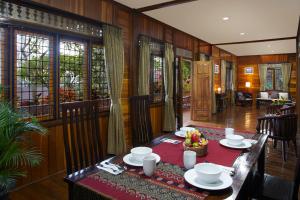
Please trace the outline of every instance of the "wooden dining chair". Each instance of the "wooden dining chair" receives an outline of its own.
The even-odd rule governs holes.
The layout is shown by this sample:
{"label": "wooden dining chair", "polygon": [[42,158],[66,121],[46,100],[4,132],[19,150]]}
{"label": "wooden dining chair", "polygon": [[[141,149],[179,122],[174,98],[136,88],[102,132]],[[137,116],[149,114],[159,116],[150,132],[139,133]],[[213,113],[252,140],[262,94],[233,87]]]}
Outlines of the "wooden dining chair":
{"label": "wooden dining chair", "polygon": [[130,114],[132,130],[132,143],[134,147],[137,146],[146,144],[151,142],[153,138],[152,128],[150,114],[150,99],[149,95],[144,95],[142,96],[134,96],[130,98]]}
{"label": "wooden dining chair", "polygon": [[297,115],[295,114],[285,114],[287,115],[267,116],[266,116],[258,118],[257,127],[257,133],[264,134],[268,134],[270,139],[271,138],[272,138],[274,142],[274,146],[275,148],[278,140],[282,141],[282,148],[283,158],[285,162],[286,160],[286,144],[288,144],[292,140],[295,150],[297,156],[297,145],[296,141],[297,127]]}
{"label": "wooden dining chair", "polygon": [[282,105],[270,105],[266,107],[268,108],[267,109],[266,114],[280,114],[281,112]]}
{"label": "wooden dining chair", "polygon": [[[100,139],[99,113],[99,100],[92,100],[94,101],[71,102],[62,104],[62,109],[63,131],[65,152],[66,160],[67,172],[67,176],[70,176],[79,172],[95,166],[98,163],[103,160],[104,154],[103,154],[101,138]],[[68,182],[69,186],[69,199],[73,199],[73,184]]]}
{"label": "wooden dining chair", "polygon": [[265,174],[264,179],[262,197],[261,199],[276,200],[296,200],[298,199],[298,195],[300,179],[300,171],[299,173],[300,167],[300,160],[298,157],[295,170],[294,179],[293,181],[288,181],[278,177]]}
{"label": "wooden dining chair", "polygon": [[283,114],[291,114],[295,113],[296,107],[297,106],[293,105],[291,106],[285,106],[287,107],[283,106],[280,110],[280,113]]}

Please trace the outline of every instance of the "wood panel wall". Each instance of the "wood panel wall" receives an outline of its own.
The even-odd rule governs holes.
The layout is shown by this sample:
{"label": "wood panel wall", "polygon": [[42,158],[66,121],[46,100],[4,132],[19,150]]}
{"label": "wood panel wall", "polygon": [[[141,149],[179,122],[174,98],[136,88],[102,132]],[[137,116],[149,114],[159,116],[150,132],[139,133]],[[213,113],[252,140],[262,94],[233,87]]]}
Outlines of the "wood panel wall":
{"label": "wood panel wall", "polygon": [[[290,77],[289,87],[289,91],[292,96],[292,97],[296,98],[296,91],[297,73],[296,58],[296,54],[280,54],[276,55],[268,55],[246,56],[242,56],[237,58],[238,66],[237,74],[238,80],[237,78],[238,84],[238,90],[243,91],[248,91],[254,94],[255,97],[260,90],[260,81],[259,77],[258,66],[259,64],[276,63],[285,63],[287,62],[292,64],[291,79]],[[253,74],[244,74],[245,67],[253,67]],[[251,84],[251,88],[248,90],[245,87],[245,82],[247,82],[248,80]]]}
{"label": "wood panel wall", "polygon": [[219,65],[219,72],[218,74],[214,74],[214,88],[216,92],[218,88],[221,87],[221,60],[226,60],[224,61],[232,62],[236,64],[237,62],[237,57],[234,55],[215,46],[213,46],[211,52],[212,50],[212,60],[214,65]]}
{"label": "wood panel wall", "polygon": [[[133,10],[127,7],[110,0],[34,0],[32,1],[80,15],[102,22],[115,25],[122,28],[123,32],[125,60],[125,66],[123,86],[121,99],[125,125],[126,142],[129,149],[131,146],[131,140],[129,106],[129,97],[133,95],[137,94],[138,50],[138,38],[140,34],[146,35],[159,40],[171,43],[175,46],[192,51],[194,56],[194,60],[197,60],[199,52],[211,55],[212,51],[211,45],[206,42],[185,33],[161,22]],[[52,122],[43,124],[48,127],[49,135],[45,137],[33,136],[36,143],[41,150],[44,156],[44,161],[40,166],[29,170],[27,178],[20,180],[18,184],[21,185],[27,184],[42,178],[56,173],[65,169],[63,137],[62,126],[60,122]],[[154,134],[156,136],[162,134],[163,104],[151,106],[151,117]],[[101,132],[102,139],[104,140],[104,149],[106,149],[107,139],[108,113],[104,113],[100,118]],[[220,57],[220,49],[218,49],[219,53],[216,57]]]}

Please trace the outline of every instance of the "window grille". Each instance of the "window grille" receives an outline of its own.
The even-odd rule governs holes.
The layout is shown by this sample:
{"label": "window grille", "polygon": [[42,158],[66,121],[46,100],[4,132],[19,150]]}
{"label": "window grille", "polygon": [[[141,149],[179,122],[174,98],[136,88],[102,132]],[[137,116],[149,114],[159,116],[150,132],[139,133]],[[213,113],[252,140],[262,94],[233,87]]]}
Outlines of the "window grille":
{"label": "window grille", "polygon": [[86,45],[83,43],[72,41],[66,40],[62,40],[60,43],[60,86],[59,90],[60,102],[64,102],[81,101],[86,99],[87,89],[86,83],[87,83],[86,79],[87,75],[86,52]]}
{"label": "window grille", "polygon": [[150,94],[152,102],[155,103],[161,102],[163,99],[164,88],[163,79],[163,57],[158,55],[152,55],[151,58],[151,67],[150,86]]}
{"label": "window grille", "polygon": [[15,83],[16,105],[18,109],[22,109],[39,118],[44,119],[48,119],[53,117],[53,105],[52,70],[50,70],[50,65],[52,69],[52,38],[48,36],[34,33],[19,31],[15,31],[15,53],[16,57],[15,62],[15,70],[16,78]]}
{"label": "window grille", "polygon": [[101,105],[101,106],[103,110],[107,110],[108,109],[110,104],[109,95],[109,91],[106,72],[105,69],[105,62],[104,47],[99,45],[93,45],[92,47],[91,70],[91,99],[102,99],[103,105]]}

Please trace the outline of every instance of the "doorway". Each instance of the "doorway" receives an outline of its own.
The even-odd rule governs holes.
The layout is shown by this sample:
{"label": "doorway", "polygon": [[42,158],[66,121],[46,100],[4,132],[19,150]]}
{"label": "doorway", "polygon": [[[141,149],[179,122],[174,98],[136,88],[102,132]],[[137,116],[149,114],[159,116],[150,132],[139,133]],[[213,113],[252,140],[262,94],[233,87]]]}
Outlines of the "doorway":
{"label": "doorway", "polygon": [[192,66],[193,64],[192,59],[189,59],[181,57],[176,57],[176,62],[175,78],[175,85],[174,83],[175,89],[174,87],[176,96],[174,94],[175,100],[176,119],[177,129],[178,129],[183,126],[184,123],[186,123],[191,120],[191,102],[192,80],[191,81],[192,74]]}

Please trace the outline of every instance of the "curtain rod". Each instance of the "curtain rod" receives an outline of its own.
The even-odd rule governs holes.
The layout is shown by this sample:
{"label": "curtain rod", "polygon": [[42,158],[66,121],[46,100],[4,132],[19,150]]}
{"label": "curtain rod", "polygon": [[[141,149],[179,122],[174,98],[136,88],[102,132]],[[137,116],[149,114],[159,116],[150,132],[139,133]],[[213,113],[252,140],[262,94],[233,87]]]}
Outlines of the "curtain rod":
{"label": "curtain rod", "polygon": [[142,37],[146,37],[153,41],[162,44],[160,45],[164,45],[166,42],[162,40],[156,38],[143,34],[139,34],[139,39]]}

